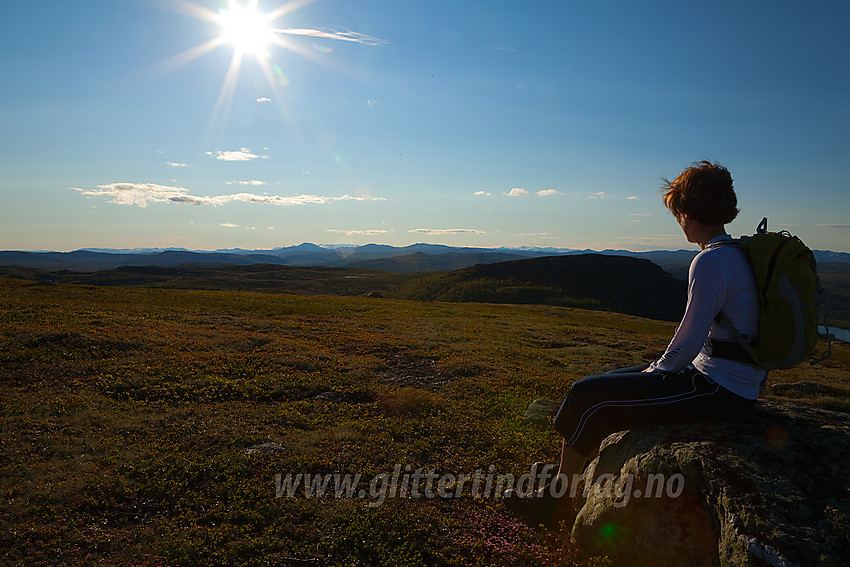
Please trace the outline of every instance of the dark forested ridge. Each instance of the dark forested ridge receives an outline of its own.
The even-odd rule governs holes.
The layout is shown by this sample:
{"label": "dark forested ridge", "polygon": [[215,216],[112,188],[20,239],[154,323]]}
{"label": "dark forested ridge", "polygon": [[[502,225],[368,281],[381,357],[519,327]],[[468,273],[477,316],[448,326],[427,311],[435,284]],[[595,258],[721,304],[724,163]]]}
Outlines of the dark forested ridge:
{"label": "dark forested ridge", "polygon": [[686,299],[686,283],[672,276],[648,260],[596,254],[554,256],[479,265],[445,274],[424,275],[403,286],[398,295],[405,298],[425,300],[506,303],[548,304],[601,309],[645,317],[674,321],[681,319]]}

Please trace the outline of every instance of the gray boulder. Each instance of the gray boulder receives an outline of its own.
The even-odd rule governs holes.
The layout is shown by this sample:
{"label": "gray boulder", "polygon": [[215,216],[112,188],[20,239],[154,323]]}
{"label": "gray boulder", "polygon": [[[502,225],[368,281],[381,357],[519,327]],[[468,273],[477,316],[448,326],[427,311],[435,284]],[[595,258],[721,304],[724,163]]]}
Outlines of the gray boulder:
{"label": "gray boulder", "polygon": [[550,425],[554,416],[562,404],[556,401],[542,398],[533,401],[526,410],[522,418],[522,422],[527,423],[533,423],[539,425]]}
{"label": "gray boulder", "polygon": [[738,424],[638,428],[609,436],[603,443],[598,457],[587,467],[579,511],[572,528],[572,538],[589,553],[607,555],[615,566],[779,566],[845,566],[850,564],[850,415],[787,402],[760,401],[751,417]]}

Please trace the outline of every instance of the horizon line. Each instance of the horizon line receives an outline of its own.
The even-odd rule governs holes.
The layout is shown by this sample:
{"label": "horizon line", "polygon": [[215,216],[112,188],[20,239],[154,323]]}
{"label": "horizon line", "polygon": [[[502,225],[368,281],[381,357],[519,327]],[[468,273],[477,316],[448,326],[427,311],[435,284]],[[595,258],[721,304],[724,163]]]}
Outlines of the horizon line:
{"label": "horizon line", "polygon": [[[193,249],[182,247],[154,247],[114,248],[94,246],[77,248],[65,250],[49,249],[0,249],[0,252],[47,253],[59,253],[88,252],[108,254],[133,253],[156,253],[170,251],[180,251],[198,253],[227,253],[233,251],[253,252],[259,254],[310,245],[329,250],[344,248],[360,248],[370,246],[377,246],[400,249],[409,248],[417,246],[429,246],[460,249],[493,250],[518,250],[539,251],[552,250],[564,252],[626,252],[637,254],[656,252],[691,252],[698,253],[699,249],[681,248],[672,249],[666,248],[661,248],[639,251],[626,248],[568,248],[553,246],[535,246],[525,245],[509,246],[505,245],[497,246],[483,246],[453,245],[421,242],[405,245],[396,245],[373,242],[362,244],[333,243],[317,244],[313,242],[304,241],[298,244],[268,248],[243,248],[239,247],[210,249]],[[841,254],[850,254],[848,251],[813,249],[813,251]]]}

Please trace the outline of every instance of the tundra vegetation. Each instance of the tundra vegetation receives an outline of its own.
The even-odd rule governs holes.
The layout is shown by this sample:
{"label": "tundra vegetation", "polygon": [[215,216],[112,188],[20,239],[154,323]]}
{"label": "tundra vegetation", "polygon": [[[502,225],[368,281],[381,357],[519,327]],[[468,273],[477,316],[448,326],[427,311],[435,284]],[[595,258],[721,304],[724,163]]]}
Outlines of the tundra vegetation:
{"label": "tundra vegetation", "polygon": [[[365,478],[391,472],[396,465],[459,474],[481,469],[522,475],[533,461],[555,461],[560,441],[555,433],[520,419],[534,398],[562,398],[575,378],[649,360],[662,353],[676,323],[562,306],[422,302],[372,297],[310,296],[231,291],[155,289],[80,285],[36,285],[21,279],[1,279],[0,288],[0,562],[12,564],[261,565],[604,565],[605,558],[586,558],[569,543],[569,533],[527,527],[510,516],[496,498],[389,498],[378,507],[361,498],[276,497],[275,474],[359,473]],[[841,411],[850,411],[850,348],[835,344],[829,361],[771,374],[771,383],[814,382],[823,388],[777,390],[766,394]]]}

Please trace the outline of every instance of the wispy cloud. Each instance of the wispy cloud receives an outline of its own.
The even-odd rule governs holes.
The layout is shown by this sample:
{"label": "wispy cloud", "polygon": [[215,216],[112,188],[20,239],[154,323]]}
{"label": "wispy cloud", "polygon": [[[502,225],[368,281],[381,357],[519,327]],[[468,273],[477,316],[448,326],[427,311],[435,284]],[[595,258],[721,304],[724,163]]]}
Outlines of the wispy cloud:
{"label": "wispy cloud", "polygon": [[517,197],[524,196],[528,194],[528,191],[524,189],[520,188],[512,188],[509,192],[505,193],[504,194],[510,197]]}
{"label": "wispy cloud", "polygon": [[167,161],[166,164],[172,167],[187,167],[188,165],[189,164],[183,163]]}
{"label": "wispy cloud", "polygon": [[541,190],[536,193],[537,195],[541,197],[552,196],[562,194],[558,191],[553,189],[544,189],[546,190]]}
{"label": "wispy cloud", "polygon": [[297,35],[345,41],[375,46],[388,44],[389,42],[383,39],[346,29],[335,29],[321,28],[317,29],[293,28],[275,30],[276,33],[292,35]]}
{"label": "wispy cloud", "polygon": [[105,197],[112,203],[126,205],[135,205],[143,208],[152,203],[162,202],[195,205],[210,205],[217,206],[232,202],[242,202],[280,206],[292,206],[310,204],[327,204],[339,201],[381,201],[385,198],[362,195],[323,196],[303,194],[290,196],[270,195],[263,195],[252,193],[239,193],[211,196],[198,196],[190,194],[188,188],[167,186],[149,183],[113,183],[99,186],[95,189],[72,188],[89,197]]}
{"label": "wispy cloud", "polygon": [[174,202],[197,205],[222,205],[233,201],[260,204],[265,204],[279,206],[292,206],[310,204],[327,204],[338,201],[356,200],[354,201],[384,200],[384,198],[377,197],[344,195],[335,197],[312,195],[304,194],[291,196],[269,195],[263,195],[251,193],[238,193],[226,195],[201,197],[197,196],[186,195],[179,199],[170,199]]}
{"label": "wispy cloud", "polygon": [[355,230],[335,229],[328,229],[327,232],[335,233],[340,234],[345,234],[346,236],[359,235],[363,235],[372,236],[377,235],[386,234],[393,231],[388,230],[378,229]]}
{"label": "wispy cloud", "polygon": [[267,159],[269,156],[253,154],[248,148],[243,147],[239,150],[228,150],[212,152],[206,152],[206,155],[215,156],[216,160],[227,161],[250,161],[256,159]]}
{"label": "wispy cloud", "polygon": [[431,235],[460,234],[477,234],[482,235],[487,233],[483,231],[472,229],[439,229],[421,228],[419,229],[414,229],[407,231],[411,233],[421,233]]}
{"label": "wispy cloud", "polygon": [[266,97],[259,97],[261,98],[257,98],[256,101],[258,103],[270,102],[271,100],[270,98]]}
{"label": "wispy cloud", "polygon": [[602,199],[606,198],[606,196],[605,192],[600,191],[589,195],[586,199]]}
{"label": "wispy cloud", "polygon": [[814,225],[819,227],[838,228],[850,228],[850,224],[838,224],[822,223],[821,223]]}
{"label": "wispy cloud", "polygon": [[[624,245],[630,247],[645,247],[646,249],[661,248],[668,246],[681,246],[682,241],[680,236],[674,235],[647,235],[645,236],[620,236],[616,239]],[[608,246],[619,246],[610,244]]]}
{"label": "wispy cloud", "polygon": [[235,228],[239,226],[239,225],[231,223],[219,223],[220,226],[227,228]]}
{"label": "wispy cloud", "polygon": [[477,191],[472,194],[475,196],[491,196],[491,194],[492,193],[481,190],[482,191]]}
{"label": "wispy cloud", "polygon": [[111,203],[126,205],[136,205],[143,208],[152,202],[165,202],[181,198],[188,192],[186,188],[166,186],[149,183],[112,183],[93,189],[72,188],[86,196],[107,197]]}
{"label": "wispy cloud", "polygon": [[241,181],[234,180],[225,182],[229,185],[234,184],[242,185],[259,186],[266,185],[268,182],[257,180],[251,180]]}
{"label": "wispy cloud", "polygon": [[634,195],[626,197],[627,200],[637,200],[640,198],[637,196]]}

